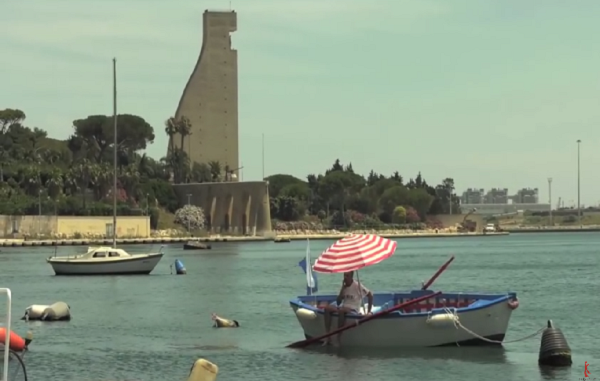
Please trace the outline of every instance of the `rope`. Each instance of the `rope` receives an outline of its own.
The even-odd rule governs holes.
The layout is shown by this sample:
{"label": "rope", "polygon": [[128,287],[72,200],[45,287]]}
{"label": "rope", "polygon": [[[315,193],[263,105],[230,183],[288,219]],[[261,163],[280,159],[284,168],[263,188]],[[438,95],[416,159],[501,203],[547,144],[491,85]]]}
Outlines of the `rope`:
{"label": "rope", "polygon": [[456,312],[451,310],[447,308],[444,308],[445,312],[454,316],[454,325],[456,329],[460,328],[474,337],[483,341],[488,342],[494,344],[507,344],[514,343],[527,340],[536,337],[546,329],[544,326],[534,333],[524,337],[518,339],[507,341],[492,340],[484,337],[474,332],[466,327],[460,322],[459,317]]}

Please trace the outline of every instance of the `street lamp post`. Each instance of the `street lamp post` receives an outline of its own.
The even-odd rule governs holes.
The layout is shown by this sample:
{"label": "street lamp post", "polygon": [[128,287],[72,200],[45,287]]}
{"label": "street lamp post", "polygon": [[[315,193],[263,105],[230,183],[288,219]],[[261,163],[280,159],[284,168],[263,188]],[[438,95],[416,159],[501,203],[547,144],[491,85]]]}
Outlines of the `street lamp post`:
{"label": "street lamp post", "polygon": [[548,178],[549,196],[549,222],[551,226],[553,226],[552,211],[552,178]]}
{"label": "street lamp post", "polygon": [[577,203],[578,217],[578,221],[581,228],[581,214],[580,193],[580,151],[581,141],[579,138],[577,141]]}
{"label": "street lamp post", "polygon": [[[187,198],[188,200],[187,204],[190,205],[191,205],[191,198],[192,194],[187,194]],[[187,229],[188,227],[188,232],[192,231],[191,230],[190,221],[188,217],[188,224]]]}
{"label": "street lamp post", "polygon": [[149,216],[149,193],[146,193],[146,215]]}
{"label": "street lamp post", "polygon": [[42,191],[41,188],[38,192],[38,237],[41,233],[41,217],[42,213],[41,200]]}

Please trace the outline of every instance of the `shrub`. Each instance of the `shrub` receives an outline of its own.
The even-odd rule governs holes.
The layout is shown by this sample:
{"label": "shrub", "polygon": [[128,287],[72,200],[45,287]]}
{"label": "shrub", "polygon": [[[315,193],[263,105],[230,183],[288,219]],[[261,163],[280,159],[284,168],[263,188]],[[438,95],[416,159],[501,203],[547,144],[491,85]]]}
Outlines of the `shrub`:
{"label": "shrub", "polygon": [[392,217],[392,222],[395,224],[404,224],[406,221],[407,213],[406,209],[402,206],[398,206],[393,210]]}
{"label": "shrub", "polygon": [[196,230],[203,229],[205,225],[205,217],[203,209],[197,206],[188,204],[181,208],[177,210],[176,209],[174,222],[183,226],[191,231]]}
{"label": "shrub", "polygon": [[406,210],[406,223],[411,224],[421,222],[421,220],[417,212],[414,208],[410,207],[407,207]]}

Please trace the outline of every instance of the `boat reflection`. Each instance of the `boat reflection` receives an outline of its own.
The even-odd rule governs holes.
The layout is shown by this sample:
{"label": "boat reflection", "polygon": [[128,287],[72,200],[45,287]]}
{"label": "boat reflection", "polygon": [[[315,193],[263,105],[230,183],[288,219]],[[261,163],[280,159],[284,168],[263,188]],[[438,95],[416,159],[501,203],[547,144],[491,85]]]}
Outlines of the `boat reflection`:
{"label": "boat reflection", "polygon": [[422,348],[396,348],[392,349],[374,348],[339,348],[329,346],[325,347],[312,347],[307,351],[325,353],[347,359],[389,359],[393,358],[416,359],[421,359],[427,361],[443,360],[444,361],[457,361],[482,364],[500,364],[508,362],[505,349],[496,347],[444,347]]}
{"label": "boat reflection", "polygon": [[[540,366],[539,368],[542,379],[547,380],[567,380],[572,376],[570,367],[552,367]],[[582,379],[584,378],[579,378]]]}

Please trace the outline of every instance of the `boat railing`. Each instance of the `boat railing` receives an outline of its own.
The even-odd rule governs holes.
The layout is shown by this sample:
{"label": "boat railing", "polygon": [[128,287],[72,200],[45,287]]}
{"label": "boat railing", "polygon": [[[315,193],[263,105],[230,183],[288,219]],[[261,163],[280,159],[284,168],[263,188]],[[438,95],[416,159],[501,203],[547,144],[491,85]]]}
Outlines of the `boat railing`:
{"label": "boat railing", "polygon": [[0,288],[0,294],[6,294],[6,317],[4,326],[5,328],[5,335],[3,357],[3,368],[2,377],[0,381],[8,381],[8,376],[10,348],[11,317],[12,311],[11,312],[12,301],[11,290],[8,288]]}
{"label": "boat railing", "polygon": [[[0,342],[0,353],[3,357],[2,366],[2,374],[0,378],[0,381],[12,381],[17,379],[27,381],[27,376],[26,367],[22,357],[24,351],[20,354],[10,349],[10,343],[11,329],[12,299],[11,290],[7,288],[0,288],[0,295],[5,294],[6,296],[6,316],[5,323],[0,325],[4,327],[5,331],[5,337],[4,342]],[[12,363],[12,368],[10,378],[9,375],[9,367]]]}

